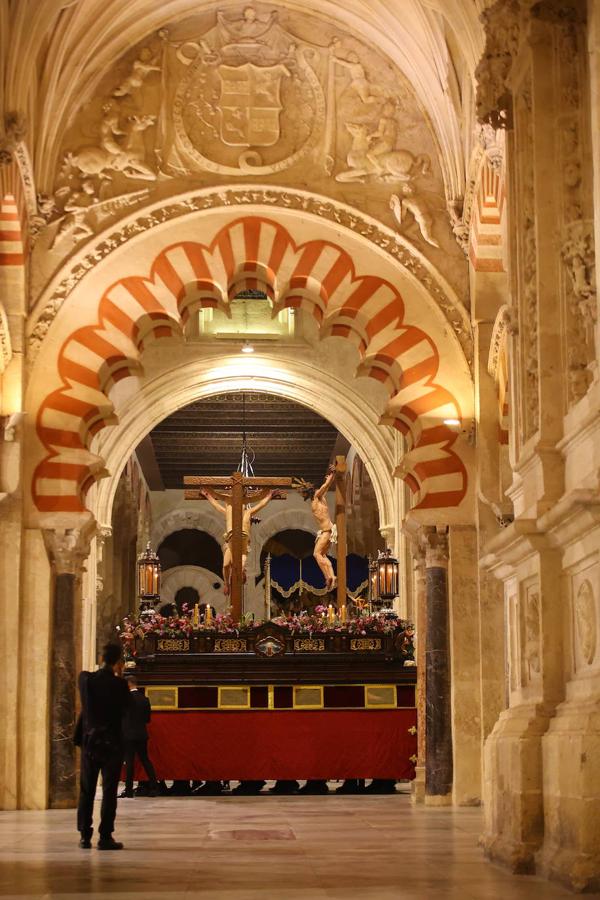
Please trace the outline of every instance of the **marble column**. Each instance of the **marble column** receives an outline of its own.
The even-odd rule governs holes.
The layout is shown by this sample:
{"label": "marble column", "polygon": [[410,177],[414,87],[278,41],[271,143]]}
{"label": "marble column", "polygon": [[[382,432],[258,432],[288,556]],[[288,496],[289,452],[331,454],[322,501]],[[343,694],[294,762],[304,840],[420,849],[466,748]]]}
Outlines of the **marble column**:
{"label": "marble column", "polygon": [[426,723],[426,656],[425,652],[426,644],[426,609],[425,548],[414,541],[412,549],[414,571],[415,615],[416,636],[415,657],[417,668],[416,704],[417,710],[417,761],[415,767],[415,778],[412,784],[412,803],[425,803]]}
{"label": "marble column", "polygon": [[44,537],[53,572],[52,618],[51,624],[50,697],[49,808],[72,808],[76,802],[75,748],[73,744],[73,735],[76,713],[77,642],[78,602],[84,561],[89,553],[89,538],[85,537],[81,529],[53,529],[44,531]]}
{"label": "marble column", "polygon": [[426,735],[425,803],[431,805],[443,805],[452,803],[453,761],[452,744],[451,687],[449,649],[449,610],[447,573],[448,559],[448,541],[446,530],[432,528],[425,532],[426,630],[425,656],[426,700],[425,707]]}

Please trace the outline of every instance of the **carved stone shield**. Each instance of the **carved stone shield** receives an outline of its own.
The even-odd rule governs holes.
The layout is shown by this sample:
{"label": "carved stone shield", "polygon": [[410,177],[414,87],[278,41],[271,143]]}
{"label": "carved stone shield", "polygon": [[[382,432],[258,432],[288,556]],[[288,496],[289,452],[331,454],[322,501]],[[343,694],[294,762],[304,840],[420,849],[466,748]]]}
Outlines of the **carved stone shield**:
{"label": "carved stone shield", "polygon": [[219,65],[218,72],[221,82],[221,91],[218,107],[221,116],[220,129],[221,138],[227,145],[237,147],[267,147],[276,144],[280,136],[280,114],[282,107],[280,97],[281,78],[291,74],[283,64],[266,67],[259,67],[249,62],[240,66]]}

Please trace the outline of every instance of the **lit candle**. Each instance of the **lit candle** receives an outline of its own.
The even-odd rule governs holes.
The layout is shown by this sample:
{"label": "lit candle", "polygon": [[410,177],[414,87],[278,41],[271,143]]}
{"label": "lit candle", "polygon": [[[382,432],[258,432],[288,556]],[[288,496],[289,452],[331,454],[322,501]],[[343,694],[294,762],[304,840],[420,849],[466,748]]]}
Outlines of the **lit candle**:
{"label": "lit candle", "polygon": [[335,615],[333,605],[329,603],[328,610],[328,622],[329,624],[333,624],[335,619]]}
{"label": "lit candle", "polygon": [[193,628],[197,628],[199,624],[199,605],[197,602],[194,607],[193,620]]}
{"label": "lit candle", "polygon": [[205,612],[204,620],[205,624],[211,624],[212,622],[212,610],[210,604],[207,604]]}
{"label": "lit candle", "polygon": [[342,623],[346,623],[346,606],[344,603],[341,607],[340,614],[340,619]]}

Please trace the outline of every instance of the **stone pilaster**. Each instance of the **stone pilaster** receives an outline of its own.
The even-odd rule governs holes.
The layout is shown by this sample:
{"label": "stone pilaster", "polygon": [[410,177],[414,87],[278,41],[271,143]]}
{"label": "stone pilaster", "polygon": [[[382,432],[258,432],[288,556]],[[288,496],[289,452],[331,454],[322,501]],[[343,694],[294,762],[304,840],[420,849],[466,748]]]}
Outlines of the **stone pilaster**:
{"label": "stone pilaster", "polygon": [[81,529],[53,529],[44,531],[44,539],[53,570],[53,593],[51,635],[50,702],[49,804],[50,808],[69,808],[76,804],[75,748],[72,741],[76,715],[77,635],[77,615],[83,565],[89,551],[89,536]]}
{"label": "stone pilaster", "polygon": [[426,529],[425,537],[426,627],[425,669],[426,687],[426,742],[425,803],[432,805],[450,804],[452,800],[453,769],[450,666],[449,651],[449,611],[447,571],[448,565],[448,541],[446,529]]}

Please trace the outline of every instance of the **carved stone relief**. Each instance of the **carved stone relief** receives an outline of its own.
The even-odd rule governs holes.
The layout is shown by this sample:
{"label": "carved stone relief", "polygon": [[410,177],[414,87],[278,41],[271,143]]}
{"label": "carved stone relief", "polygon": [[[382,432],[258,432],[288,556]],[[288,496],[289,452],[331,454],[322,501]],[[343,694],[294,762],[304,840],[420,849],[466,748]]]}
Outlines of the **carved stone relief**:
{"label": "carved stone relief", "polygon": [[1,302],[0,304],[0,375],[4,372],[12,357],[12,348],[8,321],[5,310]]}
{"label": "carved stone relief", "polygon": [[518,0],[497,0],[481,13],[486,36],[484,52],[475,72],[477,84],[476,109],[479,121],[491,124],[495,128],[510,126],[512,108],[510,78],[513,60],[518,48],[520,33],[520,8]]}
{"label": "carved stone relief", "polygon": [[538,590],[527,590],[521,607],[522,617],[521,625],[523,638],[522,650],[523,678],[523,684],[526,685],[538,679],[541,673],[541,634],[540,601]]}
{"label": "carved stone relief", "polygon": [[574,618],[576,641],[582,658],[587,665],[591,665],[595,659],[597,643],[597,624],[596,603],[593,589],[590,581],[586,579],[581,583],[574,600]]}
{"label": "carved stone relief", "polygon": [[159,32],[134,49],[100,85],[98,95],[78,117],[65,138],[64,155],[55,190],[54,233],[48,247],[64,254],[69,245],[84,240],[117,211],[144,198],[131,186],[147,181],[153,194],[169,181],[197,179],[203,183],[250,176],[297,183],[299,176],[324,192],[350,196],[354,206],[377,207],[383,220],[437,248],[436,217],[444,209],[442,180],[432,135],[407,78],[370,48],[321,19],[310,22],[290,9],[262,6],[198,13]]}

